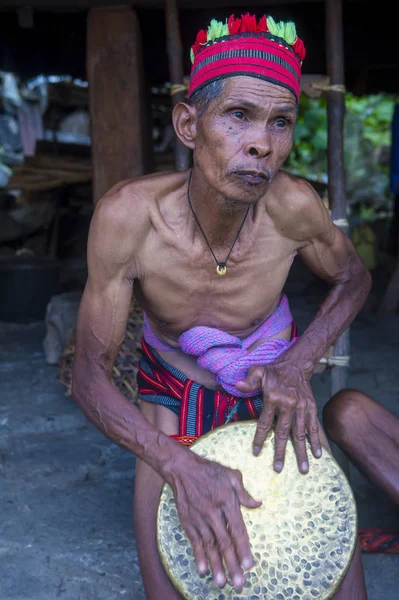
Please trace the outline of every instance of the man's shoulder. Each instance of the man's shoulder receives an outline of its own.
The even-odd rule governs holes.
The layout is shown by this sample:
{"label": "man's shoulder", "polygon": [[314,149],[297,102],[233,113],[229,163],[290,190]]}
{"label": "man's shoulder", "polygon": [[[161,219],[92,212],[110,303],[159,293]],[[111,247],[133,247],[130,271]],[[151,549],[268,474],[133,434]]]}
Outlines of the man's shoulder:
{"label": "man's shoulder", "polygon": [[319,195],[311,184],[305,179],[288,173],[283,171],[279,171],[274,180],[272,185],[273,195],[278,201],[285,213],[289,209],[290,214],[302,214],[304,209],[311,209],[319,206],[322,201]]}
{"label": "man's shoulder", "polygon": [[88,256],[100,258],[102,263],[107,264],[107,266],[129,264],[136,259],[152,227],[154,214],[159,210],[159,205],[163,197],[170,195],[176,187],[175,181],[176,177],[173,173],[157,173],[153,175],[149,175],[119,182],[101,197],[96,204],[90,227],[88,243]]}
{"label": "man's shoulder", "polygon": [[102,222],[103,227],[108,229],[127,230],[131,233],[138,233],[145,234],[151,223],[151,212],[158,204],[163,196],[170,194],[173,190],[176,178],[176,172],[162,172],[143,176],[119,182],[103,195],[97,203],[94,213],[95,220]]}
{"label": "man's shoulder", "polygon": [[331,225],[331,220],[328,211],[321,198],[310,182],[300,177],[295,176],[281,170],[273,181],[270,191],[266,198],[267,211],[273,219],[277,228],[283,231],[285,235],[299,241],[304,241],[316,237],[326,231]]}

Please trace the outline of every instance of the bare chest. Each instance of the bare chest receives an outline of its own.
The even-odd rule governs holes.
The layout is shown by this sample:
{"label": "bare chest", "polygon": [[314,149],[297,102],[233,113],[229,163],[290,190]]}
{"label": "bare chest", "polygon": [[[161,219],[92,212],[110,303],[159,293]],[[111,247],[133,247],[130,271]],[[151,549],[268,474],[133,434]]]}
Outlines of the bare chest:
{"label": "bare chest", "polygon": [[[156,239],[143,251],[141,269],[144,276],[135,282],[134,292],[136,299],[149,316],[158,333],[171,342],[177,339],[182,332],[198,325],[214,327],[240,337],[248,335],[276,309],[296,252],[292,243],[274,232],[263,235],[250,235],[237,242],[227,262],[227,273],[223,276],[217,275],[215,258],[203,243],[190,245],[182,238]],[[229,250],[225,245],[214,249],[217,259],[223,262]]]}

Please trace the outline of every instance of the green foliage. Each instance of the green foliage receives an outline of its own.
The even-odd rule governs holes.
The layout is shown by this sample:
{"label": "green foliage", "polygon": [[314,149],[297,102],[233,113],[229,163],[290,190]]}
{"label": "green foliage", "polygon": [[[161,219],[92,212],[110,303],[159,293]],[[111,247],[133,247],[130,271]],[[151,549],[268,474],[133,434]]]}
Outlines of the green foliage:
{"label": "green foliage", "polygon": [[393,97],[382,94],[359,98],[352,95],[348,94],[345,101],[347,115],[358,120],[362,123],[363,134],[363,138],[370,141],[373,147],[390,146],[391,138],[391,123],[395,101]]}
{"label": "green foliage", "polygon": [[302,95],[299,107],[297,122],[295,130],[294,147],[286,164],[286,168],[292,172],[305,177],[323,182],[327,182],[327,157],[326,153],[327,145],[327,123],[326,102],[325,98],[315,99]]}
{"label": "green foliage", "polygon": [[[361,97],[356,97],[351,94],[345,94],[344,157],[347,197],[351,212],[359,215],[362,219],[375,219],[378,212],[385,215],[390,213],[392,202],[392,197],[389,188],[389,165],[391,134],[391,123],[396,98],[383,94]],[[289,171],[312,180],[324,183],[328,182],[327,165],[327,103],[325,97],[314,99],[302,94],[300,103],[293,150],[285,166]]]}

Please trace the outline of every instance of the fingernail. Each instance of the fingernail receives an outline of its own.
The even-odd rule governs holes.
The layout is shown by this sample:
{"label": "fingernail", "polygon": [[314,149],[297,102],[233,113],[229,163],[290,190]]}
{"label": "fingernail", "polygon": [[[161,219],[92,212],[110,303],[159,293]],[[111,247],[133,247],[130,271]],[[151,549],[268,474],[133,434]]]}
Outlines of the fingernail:
{"label": "fingernail", "polygon": [[257,446],[256,445],[253,449],[253,454],[256,456],[258,456],[261,450],[261,448]]}
{"label": "fingernail", "polygon": [[199,573],[202,575],[206,574],[207,570],[207,566],[206,563],[202,562],[200,563],[199,563],[197,568],[198,568]]}
{"label": "fingernail", "polygon": [[246,556],[243,560],[242,564],[242,568],[245,570],[249,570],[253,566],[253,562],[251,558],[247,557]]}
{"label": "fingernail", "polygon": [[308,470],[308,464],[305,460],[303,463],[302,461],[301,467],[301,471],[303,472],[307,472]]}
{"label": "fingernail", "polygon": [[274,466],[275,471],[280,472],[283,468],[283,462],[276,462]]}
{"label": "fingernail", "polygon": [[233,578],[233,585],[236,589],[237,590],[241,590],[245,583],[245,579],[241,576],[239,575],[235,575]]}
{"label": "fingernail", "polygon": [[222,573],[217,573],[215,579],[216,584],[220,587],[222,587],[224,586],[226,582],[226,578],[224,574]]}
{"label": "fingernail", "polygon": [[321,449],[317,449],[315,452],[315,456],[318,458],[321,457],[322,453]]}

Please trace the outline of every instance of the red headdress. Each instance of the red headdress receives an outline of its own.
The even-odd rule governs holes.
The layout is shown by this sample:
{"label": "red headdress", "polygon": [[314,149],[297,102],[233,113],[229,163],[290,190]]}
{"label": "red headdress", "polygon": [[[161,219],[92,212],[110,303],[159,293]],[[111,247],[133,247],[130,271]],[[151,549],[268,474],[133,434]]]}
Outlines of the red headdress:
{"label": "red headdress", "polygon": [[224,23],[212,20],[207,30],[200,30],[191,49],[192,66],[188,98],[192,96],[194,92],[213,81],[233,76],[244,75],[262,79],[282,86],[290,90],[299,101],[300,89],[301,66],[305,56],[305,46],[297,36],[294,22],[276,22],[270,17],[263,16],[257,21],[255,16],[247,14],[236,19],[233,15]]}

